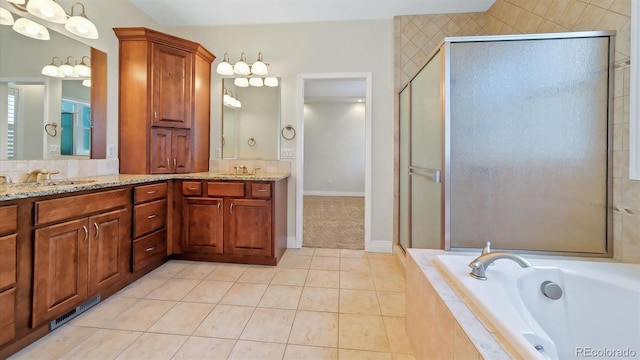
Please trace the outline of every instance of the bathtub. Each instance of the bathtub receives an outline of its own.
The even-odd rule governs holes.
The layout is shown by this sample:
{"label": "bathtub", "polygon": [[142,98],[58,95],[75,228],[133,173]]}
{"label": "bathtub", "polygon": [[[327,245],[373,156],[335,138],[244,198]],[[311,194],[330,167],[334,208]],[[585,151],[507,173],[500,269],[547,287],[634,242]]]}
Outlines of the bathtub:
{"label": "bathtub", "polygon": [[[516,350],[526,359],[576,359],[589,358],[626,359],[640,359],[640,265],[598,261],[586,261],[525,257],[532,263],[532,268],[522,268],[512,261],[503,259],[498,260],[486,270],[487,281],[474,279],[469,274],[468,264],[475,256],[448,255],[436,255],[435,264],[463,293]],[[562,296],[556,300],[549,299],[541,292],[541,284],[545,281],[552,281],[562,288]]]}

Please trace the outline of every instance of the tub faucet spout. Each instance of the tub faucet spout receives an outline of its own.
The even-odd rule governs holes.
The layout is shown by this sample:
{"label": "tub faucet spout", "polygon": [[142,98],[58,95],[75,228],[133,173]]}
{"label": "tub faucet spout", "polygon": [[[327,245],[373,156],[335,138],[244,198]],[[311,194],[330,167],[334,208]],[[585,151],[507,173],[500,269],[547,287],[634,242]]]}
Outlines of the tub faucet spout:
{"label": "tub faucet spout", "polygon": [[511,260],[515,262],[523,268],[531,267],[531,264],[525,259],[517,255],[511,253],[505,252],[492,252],[483,254],[475,259],[469,263],[469,267],[472,269],[470,274],[473,278],[481,280],[486,280],[485,269],[495,261],[501,259],[507,259]]}

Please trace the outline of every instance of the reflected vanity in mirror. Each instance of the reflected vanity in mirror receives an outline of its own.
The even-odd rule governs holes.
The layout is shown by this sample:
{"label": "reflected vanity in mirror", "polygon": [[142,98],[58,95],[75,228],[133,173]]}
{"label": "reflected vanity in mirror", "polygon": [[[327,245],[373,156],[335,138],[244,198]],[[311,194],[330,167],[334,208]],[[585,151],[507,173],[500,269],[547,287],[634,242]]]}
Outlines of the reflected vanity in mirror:
{"label": "reflected vanity in mirror", "polygon": [[[45,41],[33,39],[19,34],[12,30],[11,26],[0,26],[0,41],[2,48],[0,55],[0,160],[79,159],[106,159],[106,54],[103,52],[54,31],[50,31],[50,40]],[[89,66],[91,73],[84,77],[50,77],[42,74],[43,67],[50,64],[61,65],[68,62],[72,66],[83,63]]]}
{"label": "reflected vanity in mirror", "polygon": [[[280,143],[280,86],[271,87],[267,86],[256,87],[252,86],[243,87],[235,86],[233,78],[223,78],[223,93],[224,97],[222,109],[222,155],[223,159],[245,159],[278,160]],[[229,97],[231,97],[239,102],[234,104]]]}

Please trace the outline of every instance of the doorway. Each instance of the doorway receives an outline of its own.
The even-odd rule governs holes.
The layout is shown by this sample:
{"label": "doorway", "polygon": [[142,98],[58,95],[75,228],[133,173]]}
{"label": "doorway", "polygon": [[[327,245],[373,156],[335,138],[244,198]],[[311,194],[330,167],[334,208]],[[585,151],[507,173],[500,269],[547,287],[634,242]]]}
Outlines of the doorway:
{"label": "doorway", "polygon": [[296,186],[296,246],[356,249],[368,249],[370,245],[371,132],[371,73],[343,73],[337,74],[307,74],[298,76],[298,121],[299,134],[297,142],[298,154],[296,164],[297,181]]}

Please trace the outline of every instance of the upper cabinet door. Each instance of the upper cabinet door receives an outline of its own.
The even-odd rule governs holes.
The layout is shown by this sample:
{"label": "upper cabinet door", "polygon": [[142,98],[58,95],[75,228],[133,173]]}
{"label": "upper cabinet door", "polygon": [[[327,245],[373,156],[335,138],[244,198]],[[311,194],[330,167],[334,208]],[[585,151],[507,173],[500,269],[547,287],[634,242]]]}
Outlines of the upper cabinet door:
{"label": "upper cabinet door", "polygon": [[176,48],[153,43],[152,86],[152,126],[159,126],[191,129],[192,105],[193,57],[192,53]]}

